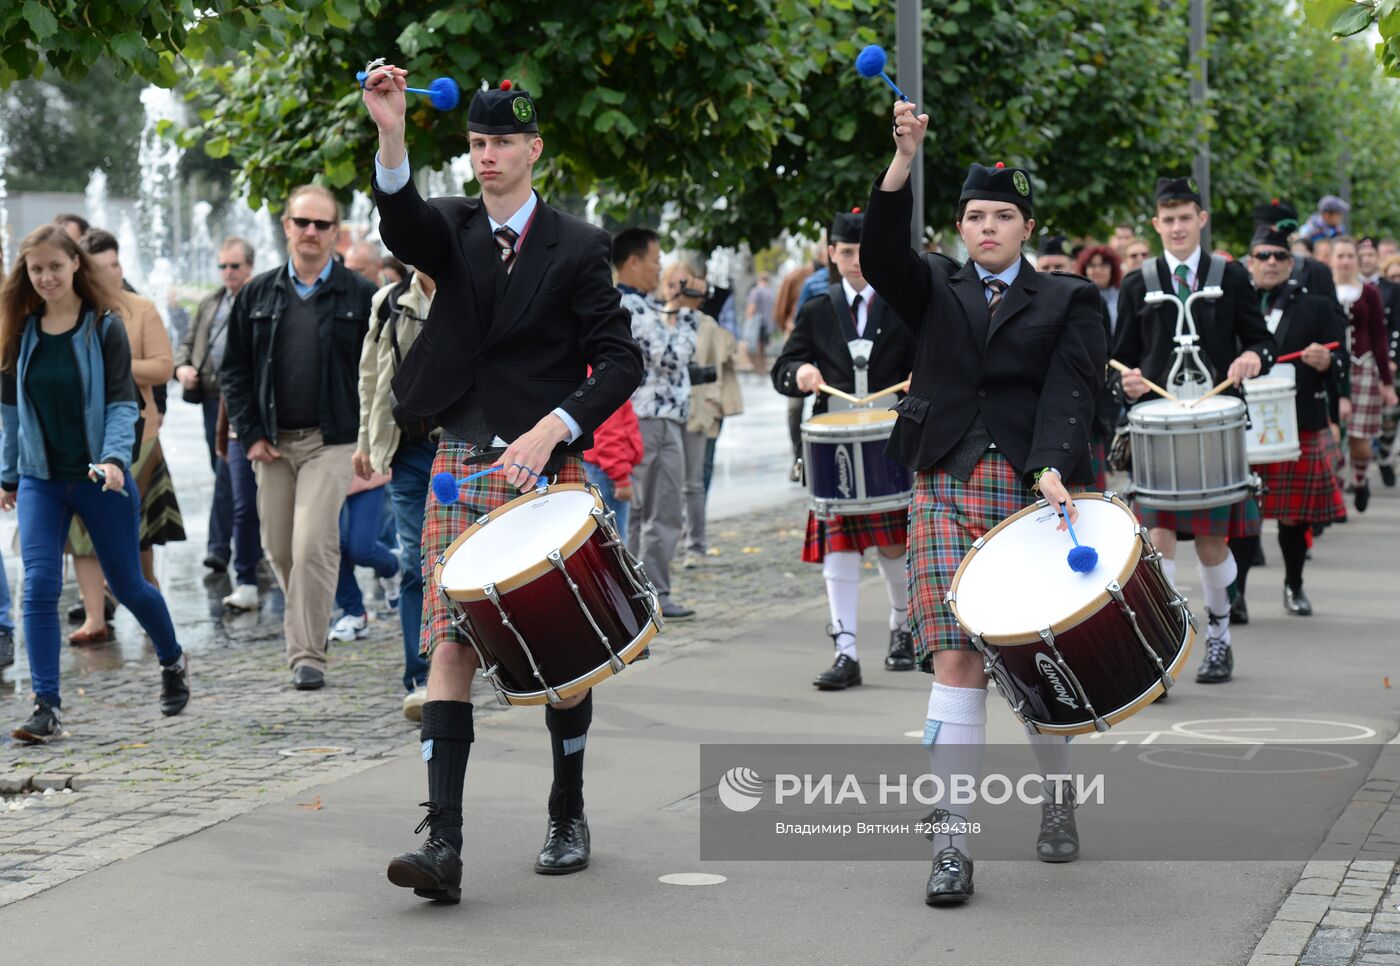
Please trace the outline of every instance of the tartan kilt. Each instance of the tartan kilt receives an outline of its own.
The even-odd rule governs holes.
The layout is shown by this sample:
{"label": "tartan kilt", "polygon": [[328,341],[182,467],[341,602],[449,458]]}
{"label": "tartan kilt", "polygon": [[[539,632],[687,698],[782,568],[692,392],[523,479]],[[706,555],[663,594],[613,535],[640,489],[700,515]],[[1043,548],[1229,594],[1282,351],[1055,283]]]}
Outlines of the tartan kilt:
{"label": "tartan kilt", "polygon": [[1256,536],[1262,531],[1262,521],[1259,506],[1252,495],[1244,500],[1225,506],[1202,510],[1174,511],[1157,510],[1135,505],[1134,510],[1141,524],[1151,529],[1158,528],[1176,531],[1179,536],[1221,536],[1235,539]]}
{"label": "tartan kilt", "polygon": [[[502,471],[470,482],[459,488],[459,502],[450,505],[439,503],[430,486],[426,500],[421,545],[421,565],[423,585],[423,615],[420,637],[420,655],[430,657],[435,646],[447,641],[469,646],[468,638],[451,623],[456,611],[439,592],[434,573],[438,558],[465,529],[479,517],[520,496],[522,492],[507,482]],[[490,465],[482,464],[464,472],[463,461],[479,450],[465,441],[444,439],[439,441],[431,474],[446,472],[458,478]],[[582,460],[572,456],[563,464],[553,483],[586,483]]]}
{"label": "tartan kilt", "polygon": [[910,536],[908,560],[910,621],[919,669],[932,673],[934,651],[975,649],[945,601],[958,568],[974,542],[1007,517],[1036,501],[1008,460],[997,451],[988,451],[978,462],[966,483],[939,469],[918,472],[910,510]]}
{"label": "tartan kilt", "polygon": [[1383,405],[1380,374],[1374,359],[1368,355],[1358,362],[1353,359],[1351,373],[1351,390],[1352,412],[1347,424],[1346,433],[1350,438],[1373,439],[1380,434]]}
{"label": "tartan kilt", "polygon": [[1265,485],[1260,511],[1264,518],[1286,520],[1301,523],[1331,523],[1346,516],[1342,492],[1337,484],[1329,451],[1331,436],[1329,429],[1314,431],[1303,430],[1299,433],[1301,456],[1295,461],[1262,464],[1255,467]]}
{"label": "tartan kilt", "polygon": [[893,510],[879,513],[833,517],[824,521],[818,519],[810,510],[801,559],[809,563],[823,563],[826,553],[849,552],[862,553],[871,547],[894,546],[906,546],[907,540],[908,510]]}

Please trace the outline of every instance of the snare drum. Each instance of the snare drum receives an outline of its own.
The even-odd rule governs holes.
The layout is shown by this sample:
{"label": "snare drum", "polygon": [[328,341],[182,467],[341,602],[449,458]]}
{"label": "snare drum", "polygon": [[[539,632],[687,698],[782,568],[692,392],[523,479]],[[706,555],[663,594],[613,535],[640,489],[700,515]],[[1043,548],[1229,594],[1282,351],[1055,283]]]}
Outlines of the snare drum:
{"label": "snare drum", "polygon": [[1195,406],[1164,399],[1151,400],[1131,407],[1128,416],[1132,450],[1131,491],[1134,501],[1152,509],[1172,511],[1206,509],[1229,505],[1246,499],[1255,481],[1250,471],[1246,437],[1246,406],[1239,398],[1221,395],[1201,400]]}
{"label": "snare drum", "polygon": [[1296,384],[1296,372],[1291,364],[1277,366],[1266,376],[1245,380],[1243,387],[1249,410],[1250,425],[1247,438],[1247,453],[1249,464],[1261,464],[1295,461],[1301,456],[1301,449],[1295,404]]}
{"label": "snare drum", "polygon": [[502,703],[522,705],[553,703],[579,693],[621,671],[646,647],[661,625],[659,599],[637,560],[627,551],[597,490],[582,484],[561,484],[526,493],[481,517],[458,537],[438,560],[435,571],[439,591],[455,606],[457,622],[477,652],[483,673]]}
{"label": "snare drum", "polygon": [[1068,534],[1057,530],[1058,514],[1043,501],[1005,519],[974,544],[957,571],[946,599],[959,623],[983,655],[985,669],[1018,717],[1041,733],[1069,735],[1107,730],[1141,710],[1170,688],[1192,647],[1196,626],[1186,601],[1163,576],[1158,554],[1129,507],[1109,494],[1075,494],[1080,517],[1074,528],[1082,544],[1095,547],[1099,557],[1096,568],[1085,575],[1071,570],[1065,560],[1072,543]]}
{"label": "snare drum", "polygon": [[885,454],[885,448],[897,418],[895,412],[879,409],[851,409],[821,414],[802,425],[805,475],[811,498],[811,509],[820,520],[836,515],[849,516],[871,514],[906,508],[910,502],[913,486],[913,472]]}

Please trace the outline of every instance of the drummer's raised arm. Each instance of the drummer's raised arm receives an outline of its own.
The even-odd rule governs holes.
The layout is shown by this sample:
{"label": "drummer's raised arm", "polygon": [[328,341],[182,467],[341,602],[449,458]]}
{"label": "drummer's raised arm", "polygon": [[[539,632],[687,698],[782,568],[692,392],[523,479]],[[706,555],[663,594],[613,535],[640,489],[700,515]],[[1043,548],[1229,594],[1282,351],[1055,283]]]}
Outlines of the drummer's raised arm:
{"label": "drummer's raised arm", "polygon": [[886,191],[881,188],[882,174],[875,184],[863,222],[860,247],[861,268],[865,277],[911,331],[917,333],[922,326],[924,311],[930,297],[932,280],[930,267],[911,246],[910,228],[913,204],[912,192],[907,182],[896,191]]}

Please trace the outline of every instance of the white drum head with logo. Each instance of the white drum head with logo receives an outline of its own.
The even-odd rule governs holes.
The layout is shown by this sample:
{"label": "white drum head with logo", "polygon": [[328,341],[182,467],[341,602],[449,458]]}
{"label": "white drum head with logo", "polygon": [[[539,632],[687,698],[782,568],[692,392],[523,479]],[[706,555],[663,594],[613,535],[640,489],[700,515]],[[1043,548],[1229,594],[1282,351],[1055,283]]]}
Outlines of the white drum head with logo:
{"label": "white drum head with logo", "polygon": [[1166,399],[1156,399],[1140,403],[1132,407],[1129,412],[1131,422],[1149,425],[1188,423],[1196,419],[1206,422],[1228,422],[1230,417],[1243,414],[1246,405],[1238,397],[1218,395],[1203,399],[1193,405],[1190,400],[1179,402]]}
{"label": "white drum head with logo", "polygon": [[969,632],[986,636],[1029,636],[1045,628],[1061,624],[1103,594],[1107,585],[1119,579],[1140,549],[1135,518],[1123,505],[1086,494],[1075,502],[1081,514],[1074,528],[1081,544],[1095,548],[1099,557],[1095,568],[1087,573],[1072,572],[1066,558],[1074,544],[1068,533],[1057,530],[1058,513],[1048,505],[1017,515],[995,532],[967,560],[955,584],[957,616]]}
{"label": "white drum head with logo", "polygon": [[489,522],[472,533],[448,554],[442,568],[441,584],[450,592],[480,589],[488,584],[504,584],[545,562],[549,553],[558,550],[571,551],[568,545],[587,525],[596,501],[591,491],[580,488],[547,491],[506,511],[494,510]]}

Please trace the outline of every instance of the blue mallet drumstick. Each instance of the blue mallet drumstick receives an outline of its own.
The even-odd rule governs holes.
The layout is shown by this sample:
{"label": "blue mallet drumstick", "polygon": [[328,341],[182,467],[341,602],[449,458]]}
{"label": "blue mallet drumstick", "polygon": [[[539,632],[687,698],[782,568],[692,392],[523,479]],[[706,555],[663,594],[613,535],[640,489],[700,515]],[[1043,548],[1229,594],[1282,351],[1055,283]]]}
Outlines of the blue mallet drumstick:
{"label": "blue mallet drumstick", "polygon": [[1094,548],[1082,545],[1078,540],[1072,524],[1063,504],[1061,504],[1060,511],[1065,521],[1070,536],[1075,545],[1069,552],[1067,561],[1071,569],[1077,573],[1088,573],[1096,567],[1098,560],[1098,555]]}
{"label": "blue mallet drumstick", "polygon": [[[406,92],[427,95],[434,108],[440,111],[449,111],[455,108],[460,103],[460,90],[458,84],[452,79],[448,77],[439,77],[432,81],[428,89],[414,88],[405,88]],[[369,72],[361,71],[355,75],[363,88]]]}
{"label": "blue mallet drumstick", "polygon": [[441,472],[433,475],[431,482],[431,489],[440,504],[452,504],[458,501],[460,487],[467,483],[504,469],[504,465],[494,465],[486,469],[462,478],[458,478],[447,472]]}
{"label": "blue mallet drumstick", "polygon": [[883,79],[901,100],[908,101],[907,97],[885,72],[887,57],[885,50],[879,45],[872,44],[867,46],[861,51],[856,60],[856,67],[859,74],[866,77],[879,77]]}

